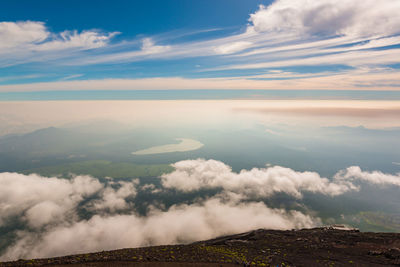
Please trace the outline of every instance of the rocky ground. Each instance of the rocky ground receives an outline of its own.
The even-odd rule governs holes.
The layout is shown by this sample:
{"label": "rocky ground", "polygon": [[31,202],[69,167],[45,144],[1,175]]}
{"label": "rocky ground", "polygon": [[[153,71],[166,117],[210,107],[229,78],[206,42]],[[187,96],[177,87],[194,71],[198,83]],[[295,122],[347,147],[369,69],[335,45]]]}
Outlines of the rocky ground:
{"label": "rocky ground", "polygon": [[293,231],[257,230],[242,234],[227,236],[186,245],[175,245],[115,250],[45,259],[22,260],[11,262],[0,263],[0,267],[7,266],[66,266],[70,267],[93,266],[137,266],[144,267],[151,266],[170,267],[191,266],[195,267],[206,266],[295,266],[400,266],[400,234],[388,233],[365,233],[354,230],[341,230],[330,227],[326,228],[305,229]]}

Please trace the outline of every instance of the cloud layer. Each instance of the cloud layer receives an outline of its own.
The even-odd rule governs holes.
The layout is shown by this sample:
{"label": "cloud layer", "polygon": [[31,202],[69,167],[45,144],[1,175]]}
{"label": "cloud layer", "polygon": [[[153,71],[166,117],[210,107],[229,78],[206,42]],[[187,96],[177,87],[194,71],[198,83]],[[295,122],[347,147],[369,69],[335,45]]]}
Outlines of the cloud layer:
{"label": "cloud layer", "polygon": [[201,189],[222,188],[227,191],[237,193],[241,195],[245,198],[267,198],[274,194],[282,192],[297,198],[302,198],[302,191],[325,194],[331,196],[339,195],[351,190],[356,190],[358,187],[344,181],[339,183],[331,182],[326,178],[320,177],[318,173],[312,172],[297,172],[291,169],[278,166],[263,169],[255,168],[251,170],[243,170],[239,173],[234,173],[229,166],[219,161],[198,159],[178,162],[172,165],[176,170],[170,174],[165,174],[161,177],[164,188],[173,188],[185,192],[196,191]]}
{"label": "cloud layer", "polygon": [[283,210],[267,208],[263,203],[238,204],[230,202],[224,203],[215,197],[200,204],[172,206],[168,211],[153,210],[146,218],[133,214],[125,215],[103,216],[97,215],[88,220],[81,220],[69,225],[57,225],[40,234],[24,231],[18,232],[18,241],[15,245],[8,249],[3,258],[16,259],[20,257],[43,257],[75,253],[79,253],[109,249],[153,245],[183,243],[215,237],[220,235],[251,230],[263,227],[274,229],[285,229],[315,226],[315,220],[310,217],[299,212],[293,211],[288,213]]}
{"label": "cloud layer", "polygon": [[[0,218],[1,226],[12,226],[15,222],[26,225],[21,229],[15,229],[16,240],[0,258],[4,260],[21,258],[44,257],[127,247],[188,242],[215,237],[221,235],[245,231],[257,228],[288,229],[314,226],[319,220],[301,212],[270,208],[261,202],[244,203],[237,199],[219,195],[189,204],[176,204],[167,209],[159,209],[149,204],[147,216],[137,214],[132,201],[138,190],[137,180],[116,183],[111,181],[105,184],[94,178],[87,176],[77,176],[70,180],[12,173],[1,173],[0,178]],[[78,211],[95,214],[88,219],[82,218]],[[142,190],[146,190],[151,186],[147,185]],[[160,191],[152,190],[156,194]]]}
{"label": "cloud layer", "polygon": [[378,171],[368,172],[362,171],[360,167],[356,166],[352,166],[335,174],[332,180],[321,176],[315,172],[297,172],[289,168],[285,168],[280,166],[275,166],[264,168],[254,168],[250,170],[242,170],[238,173],[232,171],[231,167],[219,161],[211,160],[198,159],[196,160],[187,160],[178,162],[172,165],[175,169],[175,171],[161,176],[163,186],[166,188],[172,188],[184,192],[191,192],[206,189],[213,189],[220,188],[226,192],[238,194],[242,199],[252,199],[256,198],[263,199],[267,198],[277,193],[283,193],[298,198],[302,198],[302,192],[308,192],[321,194],[331,196],[337,196],[352,191],[358,191],[360,188],[359,182],[363,182],[376,185],[387,186],[400,186],[400,174],[395,175],[387,174]]}
{"label": "cloud layer", "polygon": [[[104,182],[89,176],[77,176],[70,179],[42,177],[38,175],[26,175],[14,173],[0,173],[0,227],[8,227],[14,237],[0,258],[6,260],[22,258],[43,257],[121,248],[164,244],[185,243],[258,228],[285,229],[312,227],[321,224],[321,219],[299,211],[268,207],[263,201],[278,193],[283,193],[298,199],[302,197],[303,191],[334,197],[350,191],[358,190],[363,183],[385,186],[400,186],[400,174],[394,175],[377,172],[366,172],[355,166],[339,171],[331,181],[313,172],[297,172],[291,169],[277,166],[267,168],[244,170],[235,174],[229,166],[219,161],[198,159],[181,161],[174,164],[175,171],[160,177],[163,186],[157,187],[152,184],[140,185],[138,180],[119,182],[110,179]],[[157,203],[157,195],[165,193],[191,192],[206,189],[217,189],[213,195],[176,203],[166,208],[163,203]],[[137,195],[142,191],[151,194],[155,202],[147,203],[147,214],[141,215],[136,211]]]}
{"label": "cloud layer", "polygon": [[8,221],[15,217],[19,217],[31,227],[38,228],[55,223],[60,223],[67,220],[68,218],[73,220],[77,215],[76,210],[82,201],[92,198],[95,198],[89,205],[89,209],[95,211],[103,211],[101,210],[116,211],[126,209],[128,205],[125,200],[128,197],[136,195],[136,187],[137,181],[112,183],[105,185],[98,180],[89,176],[77,176],[71,179],[62,179],[55,177],[51,178],[43,177],[34,174],[30,175],[26,175],[15,173],[0,173],[0,227],[6,225]]}

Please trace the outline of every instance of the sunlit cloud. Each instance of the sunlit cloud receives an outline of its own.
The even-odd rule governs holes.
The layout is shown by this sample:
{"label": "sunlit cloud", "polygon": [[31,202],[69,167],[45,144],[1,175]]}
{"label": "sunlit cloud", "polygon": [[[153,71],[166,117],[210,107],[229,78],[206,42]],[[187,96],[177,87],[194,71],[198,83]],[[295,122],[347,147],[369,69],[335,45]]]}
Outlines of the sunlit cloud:
{"label": "sunlit cloud", "polygon": [[[76,52],[82,50],[87,50],[94,49],[106,46],[109,42],[119,32],[103,33],[97,30],[88,30],[80,32],[66,30],[60,33],[51,33],[43,22],[31,21],[22,21],[20,22],[0,22],[0,54],[1,56],[0,65],[7,66],[19,64],[33,61],[42,62],[50,59],[65,58],[71,54],[67,52]],[[60,54],[59,51],[62,51],[67,54]]]}
{"label": "sunlit cloud", "polygon": [[388,0],[378,3],[372,0],[335,1],[333,0],[313,1],[305,0],[277,0],[267,7],[261,5],[259,10],[250,16],[251,25],[250,29],[256,32],[283,32],[288,31],[300,34],[330,36],[339,35],[360,37],[359,36],[391,35],[400,33],[400,21],[396,15],[400,7],[399,1],[393,0]]}
{"label": "sunlit cloud", "polygon": [[199,159],[197,160],[189,160],[178,162],[172,165],[176,170],[171,173],[161,176],[164,188],[173,188],[185,192],[197,191],[201,189],[223,188],[224,190],[238,194],[243,198],[266,198],[278,193],[282,192],[297,198],[302,198],[302,191],[325,194],[331,196],[339,195],[352,190],[357,190],[358,188],[352,184],[344,182],[340,183],[331,182],[326,178],[320,177],[316,172],[296,172],[290,169],[277,166],[264,169],[255,168],[249,171],[243,170],[238,173],[234,173],[230,167],[220,161]]}
{"label": "sunlit cloud", "polygon": [[390,186],[400,186],[400,173],[394,175],[390,174],[386,174],[379,171],[368,172],[366,171],[362,171],[360,167],[356,166],[352,166],[344,170],[339,172],[335,175],[335,179],[340,180],[358,180],[377,185]]}
{"label": "sunlit cloud", "polygon": [[244,41],[240,42],[235,42],[230,44],[222,45],[219,46],[215,48],[215,52],[218,54],[230,54],[238,52],[246,49],[250,47],[251,47],[252,43],[251,42],[247,42]]}
{"label": "sunlit cloud", "polygon": [[[368,58],[375,64],[389,64],[388,58],[368,57],[366,53],[361,53],[365,49],[370,49],[399,44],[398,29],[400,23],[395,14],[400,8],[398,2],[392,0],[381,3],[374,1],[342,1],[338,2],[329,0],[314,2],[304,0],[292,1],[279,0],[268,6],[260,6],[259,10],[250,15],[250,24],[244,33],[205,41],[182,43],[170,47],[169,51],[158,55],[159,59],[168,58],[193,57],[193,52],[197,56],[209,56],[221,54],[235,54],[234,56],[246,57],[242,61],[266,61],[257,65],[240,65],[240,68],[247,68],[251,66],[259,68],[269,67],[274,56],[272,53],[280,52],[279,55],[275,54],[278,62],[272,63],[273,66],[286,66],[308,64],[317,65],[323,63],[347,65],[359,57],[367,58],[358,64],[369,64]],[[318,57],[330,53],[339,53],[343,59],[331,62],[329,58],[322,58],[318,61],[314,60],[303,61],[293,64],[296,60],[309,56]],[[385,54],[398,55],[398,51],[389,49]],[[252,58],[248,56],[264,53],[264,58]],[[129,52],[122,52],[114,56],[122,58],[124,54],[129,57]],[[346,53],[350,51],[359,51],[360,56]],[[293,61],[288,61],[289,57],[293,57]]]}
{"label": "sunlit cloud", "polygon": [[[29,176],[15,173],[0,173],[1,193],[0,220],[1,226],[9,226],[16,220],[21,224],[30,226],[15,230],[16,239],[0,257],[3,260],[38,257],[47,257],[100,250],[152,245],[186,243],[258,228],[287,229],[310,227],[320,224],[320,219],[298,211],[270,208],[262,202],[242,202],[234,197],[221,196],[217,195],[203,200],[199,199],[192,204],[179,203],[167,209],[162,209],[149,205],[147,215],[139,215],[135,209],[132,200],[136,195],[138,188],[137,180],[118,182],[101,183],[98,179],[87,176],[78,176],[70,180],[53,177],[49,178],[36,175]],[[79,210],[95,212],[88,218],[79,217]],[[196,231],[187,230],[196,227]],[[159,191],[151,190],[156,195]]]}
{"label": "sunlit cloud", "polygon": [[[397,90],[400,86],[398,71],[387,68],[379,73],[360,77],[356,70],[367,68],[382,68],[399,63],[400,21],[397,15],[400,10],[400,6],[397,0],[375,1],[339,1],[277,0],[268,6],[262,6],[249,16],[248,24],[244,30],[207,39],[196,39],[196,33],[212,31],[216,29],[194,31],[185,35],[194,37],[184,41],[176,41],[184,34],[168,33],[115,42],[111,42],[118,32],[107,33],[97,30],[51,32],[45,23],[30,21],[0,22],[0,54],[4,55],[0,61],[0,66],[4,67],[30,62],[41,64],[49,62],[55,66],[76,67],[110,64],[150,62],[154,65],[161,61],[194,60],[202,59],[204,63],[189,72],[203,75],[198,79],[188,78],[188,74],[178,77],[159,78],[154,73],[145,79],[117,79],[112,77],[116,74],[111,72],[108,79],[92,80],[78,84],[49,84],[43,83],[30,85],[37,90],[81,88],[82,89],[97,86],[107,89],[144,89],[148,88],[157,89],[171,88],[222,89],[349,89],[366,88],[376,90],[383,88]],[[288,84],[279,80],[283,77],[269,75],[269,81],[256,81],[229,73],[235,70],[255,70],[261,77],[271,69],[295,68],[300,68],[299,73],[287,72],[285,78],[292,79]],[[1,88],[2,91],[31,90],[26,84]],[[317,68],[314,72],[309,74],[304,70],[300,70],[305,66]],[[348,67],[338,71],[333,69],[329,72],[329,66],[341,66]],[[320,66],[328,67],[323,70],[317,71]]]}
{"label": "sunlit cloud", "polygon": [[[299,172],[292,169],[276,166],[233,172],[230,166],[215,160],[182,160],[172,165],[176,170],[160,177],[162,184],[161,188],[148,184],[140,187],[137,179],[116,182],[109,178],[107,182],[88,176],[78,176],[68,179],[11,173],[0,173],[0,225],[7,227],[14,225],[15,242],[11,243],[1,256],[1,260],[38,257],[49,257],[70,254],[130,247],[167,244],[186,243],[259,228],[280,229],[290,229],[316,226],[321,224],[321,220],[315,216],[295,210],[268,207],[263,201],[278,193],[288,195],[300,201],[304,192],[326,195],[332,198],[351,192],[360,190],[364,183],[381,187],[388,186],[400,186],[400,176],[376,171],[370,172],[362,171],[360,167],[353,166],[339,172],[331,179],[321,177],[317,172]],[[191,203],[178,203],[166,208],[162,204],[159,208],[149,202],[147,214],[141,215],[135,209],[134,200],[140,190],[156,195],[169,190],[176,190],[177,194],[209,189],[219,190],[211,196],[196,199]],[[87,210],[89,217],[81,216]],[[18,224],[27,226],[19,229]]]}

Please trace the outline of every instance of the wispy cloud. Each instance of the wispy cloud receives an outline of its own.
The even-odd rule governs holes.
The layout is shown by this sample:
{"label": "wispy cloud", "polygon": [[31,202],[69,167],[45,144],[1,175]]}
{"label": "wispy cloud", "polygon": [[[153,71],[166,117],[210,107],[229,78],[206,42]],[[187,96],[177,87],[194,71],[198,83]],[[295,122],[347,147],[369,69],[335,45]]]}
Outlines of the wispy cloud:
{"label": "wispy cloud", "polygon": [[217,54],[230,54],[234,53],[239,52],[248,48],[251,47],[252,43],[251,42],[241,41],[240,42],[236,42],[219,46],[214,49]]}
{"label": "wispy cloud", "polygon": [[51,55],[51,59],[64,57],[58,51],[75,51],[93,49],[103,47],[107,45],[111,38],[118,34],[118,32],[104,33],[97,30],[90,30],[79,32],[75,30],[71,31],[67,30],[60,33],[51,33],[43,22],[31,21],[23,21],[19,22],[0,22],[0,53],[1,57],[0,64],[4,66],[14,65],[32,61],[44,61],[49,58],[45,55]]}
{"label": "wispy cloud", "polygon": [[400,71],[395,69],[377,68],[361,68],[349,71],[313,73],[301,73],[277,71],[269,71],[258,75],[222,77],[216,78],[195,78],[173,77],[163,77],[128,79],[122,79],[76,80],[69,80],[53,82],[45,82],[18,84],[0,85],[0,92],[35,91],[76,90],[145,90],[150,89],[157,90],[180,89],[269,89],[328,90],[400,90]]}
{"label": "wispy cloud", "polygon": [[[400,5],[397,0],[374,1],[370,0],[341,1],[327,0],[316,1],[300,0],[277,0],[267,7],[262,5],[253,14],[249,14],[248,24],[243,32],[205,39],[196,39],[196,34],[207,30],[202,30],[184,34],[163,34],[111,43],[112,38],[119,32],[104,33],[98,30],[88,30],[80,32],[69,30],[58,33],[51,32],[43,22],[0,22],[0,52],[2,56],[0,63],[1,67],[31,62],[50,62],[55,66],[76,67],[151,61],[155,64],[161,61],[189,59],[202,61],[201,67],[194,68],[193,73],[222,78],[220,79],[190,79],[170,77],[170,82],[191,80],[194,84],[189,88],[220,88],[233,89],[237,88],[284,89],[343,89],[371,88],[378,89],[383,87],[396,90],[400,88],[398,71],[387,68],[376,75],[361,75],[358,70],[368,68],[380,68],[399,63],[400,53],[400,21],[399,17]],[[269,69],[300,68],[305,66],[314,67],[319,75],[307,74],[305,70],[299,73],[285,72],[285,78],[294,79],[290,84],[280,82],[281,75],[268,73]],[[245,70],[256,72],[275,82],[250,81],[250,78],[236,77],[229,73]],[[318,66],[346,66],[346,71],[318,71]],[[127,82],[114,79],[110,89]],[[187,42],[181,40],[182,35],[191,36]],[[154,79],[158,74],[151,74]],[[141,84],[145,81],[134,81]],[[193,66],[198,65],[195,61]]]}
{"label": "wispy cloud", "polygon": [[43,75],[39,74],[31,74],[27,75],[23,75],[11,76],[6,76],[0,77],[0,82],[13,81],[17,80],[17,81],[21,80],[32,79],[43,77]]}
{"label": "wispy cloud", "polygon": [[[229,36],[205,41],[195,41],[172,45],[167,53],[159,53],[156,58],[212,56],[233,54],[237,57],[244,57],[243,61],[265,61],[259,65],[239,65],[241,69],[251,66],[255,68],[268,68],[276,57],[278,62],[273,63],[274,66],[291,66],[296,59],[307,57],[319,57],[328,54],[343,54],[341,61],[329,61],[337,56],[319,60],[301,61],[295,65],[308,64],[349,64],[356,56],[345,52],[363,50],[399,44],[399,29],[400,21],[396,15],[400,9],[399,2],[392,0],[378,3],[374,1],[338,1],[326,0],[315,2],[311,2],[304,0],[289,1],[285,0],[277,0],[268,7],[260,6],[259,10],[250,15],[250,24],[244,33]],[[129,52],[121,52],[108,59],[111,60],[122,59],[124,55],[133,59],[142,55]],[[373,64],[386,64],[391,63],[386,60],[372,56]],[[384,52],[392,56],[400,54],[398,50],[391,50]],[[359,57],[365,58],[368,53],[363,53]],[[257,55],[257,58],[251,58],[250,55]],[[286,62],[291,56],[293,61]],[[361,64],[371,63],[365,60]],[[264,56],[260,58],[260,54]]]}
{"label": "wispy cloud", "polygon": [[85,75],[83,74],[74,74],[72,75],[66,76],[60,79],[62,81],[67,80],[71,80],[77,78],[79,78]]}

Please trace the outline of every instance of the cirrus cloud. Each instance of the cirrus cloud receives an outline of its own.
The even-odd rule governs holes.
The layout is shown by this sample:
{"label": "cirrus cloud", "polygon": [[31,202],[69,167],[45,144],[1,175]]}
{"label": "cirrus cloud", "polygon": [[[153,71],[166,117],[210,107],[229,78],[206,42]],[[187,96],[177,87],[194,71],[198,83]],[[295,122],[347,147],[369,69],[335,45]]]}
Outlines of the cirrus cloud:
{"label": "cirrus cloud", "polygon": [[[39,62],[64,58],[70,55],[67,51],[74,52],[98,48],[106,46],[109,42],[118,32],[105,33],[98,30],[85,30],[81,32],[74,30],[66,30],[60,33],[56,33],[49,31],[44,22],[34,21],[18,21],[16,22],[0,22],[0,54],[1,56],[0,65],[7,66],[31,62]],[[65,53],[57,53],[62,50]]]}
{"label": "cirrus cloud", "polygon": [[[323,90],[358,89],[379,90],[383,87],[390,90],[399,90],[398,67],[400,51],[398,47],[400,40],[400,20],[397,15],[400,11],[399,0],[376,1],[370,0],[322,0],[318,1],[304,0],[275,0],[268,6],[262,6],[250,15],[249,24],[243,32],[203,40],[194,38],[184,41],[172,33],[167,33],[156,36],[139,37],[133,40],[126,40],[110,45],[110,41],[118,32],[105,33],[99,30],[85,30],[81,32],[66,30],[60,33],[51,32],[43,22],[26,21],[18,22],[0,22],[0,68],[32,62],[36,64],[50,63],[59,68],[72,68],[87,77],[80,85],[95,82],[109,90],[120,87],[119,68],[114,71],[100,72],[108,75],[106,80],[112,84],[103,85],[105,79],[91,80],[89,71],[82,66],[155,61],[174,61],[184,59],[193,59],[193,67],[198,65],[196,59],[202,59],[201,68],[190,69],[185,65],[181,81],[190,80],[189,84],[172,84],[170,80],[179,78],[171,76],[171,64],[154,64],[156,66],[169,66],[158,68],[150,77],[142,79],[127,78],[123,83],[135,81],[135,85],[125,86],[130,89],[141,88],[141,81],[151,80],[152,88],[179,87],[209,89],[222,88],[227,89],[246,88],[267,89],[319,89]],[[13,75],[0,78],[10,82],[0,90],[12,91],[21,88],[27,91],[48,86],[53,90],[66,85],[61,81],[48,83],[52,78],[41,79],[47,82],[14,85],[11,78],[17,76]],[[296,68],[300,71],[284,78],[267,76],[270,68],[279,69]],[[358,77],[358,71],[370,67],[384,69],[379,75],[365,75]],[[231,74],[239,69],[248,69],[253,77]],[[76,87],[69,83],[65,90],[72,90]],[[141,68],[152,68],[153,64],[144,64]],[[306,66],[313,67],[313,71],[308,74]],[[161,86],[153,84],[164,78]],[[331,68],[330,71],[323,71],[321,66]],[[200,73],[204,78],[192,79]],[[177,63],[176,68],[183,67]]]}
{"label": "cirrus cloud", "polygon": [[102,33],[96,30],[79,32],[75,30],[71,31],[66,30],[58,34],[50,32],[43,22],[31,21],[21,21],[17,22],[0,22],[0,53],[6,53],[11,51],[5,49],[18,50],[45,51],[58,50],[73,48],[90,49],[105,46],[112,37],[119,33],[118,32],[108,33]]}
{"label": "cirrus cloud", "polygon": [[240,42],[236,42],[223,45],[221,45],[215,48],[215,52],[218,54],[230,54],[238,52],[246,49],[250,47],[251,47],[252,43],[251,42],[241,41]]}

